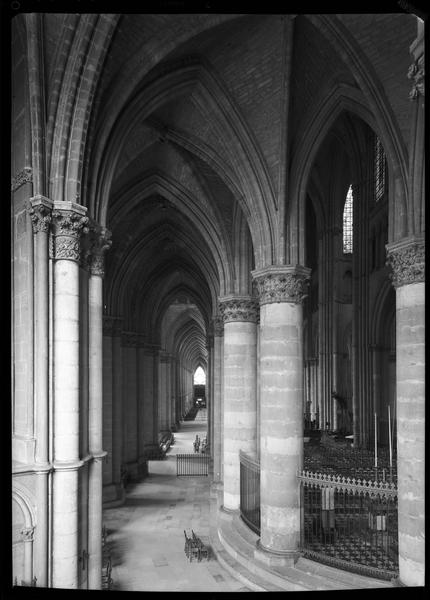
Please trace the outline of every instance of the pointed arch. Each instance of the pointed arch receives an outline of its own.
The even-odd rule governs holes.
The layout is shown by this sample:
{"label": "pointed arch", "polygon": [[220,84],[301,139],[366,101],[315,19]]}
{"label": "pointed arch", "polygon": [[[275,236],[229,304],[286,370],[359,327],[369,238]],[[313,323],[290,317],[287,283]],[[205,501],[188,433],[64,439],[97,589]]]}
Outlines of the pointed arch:
{"label": "pointed arch", "polygon": [[[332,89],[330,93],[325,94],[319,104],[308,117],[303,137],[294,155],[291,172],[290,200],[287,221],[288,229],[286,255],[290,263],[304,264],[304,211],[306,191],[314,161],[325,138],[333,125],[342,112],[349,112],[359,117],[373,129],[381,139],[388,159],[388,168],[394,185],[390,187],[390,214],[396,209],[406,217],[407,193],[407,186],[404,149],[396,144],[397,140],[392,140],[387,131],[382,129],[378,121],[370,110],[362,92],[356,88],[348,85],[338,85]],[[404,235],[399,231],[393,231],[394,224],[390,232],[392,236]],[[402,232],[406,230],[407,223],[403,219]]]}
{"label": "pointed arch", "polygon": [[[275,227],[272,221],[276,212],[275,198],[269,173],[261,151],[239,110],[218,78],[208,65],[192,57],[186,61],[167,66],[165,72],[160,74],[157,79],[147,82],[130,102],[126,110],[120,115],[111,134],[107,147],[97,149],[93,163],[95,188],[89,200],[89,212],[98,221],[105,224],[113,176],[122,147],[129,133],[136,123],[147,118],[160,106],[186,94],[192,94],[195,102],[204,114],[209,114],[214,127],[225,141],[229,154],[224,162],[226,170],[230,173],[229,178],[220,168],[221,160],[213,161],[211,166],[233,193],[247,218],[253,241],[257,266],[271,262],[275,243]],[[231,178],[236,181],[236,186],[232,188],[228,183]],[[237,187],[241,192],[238,196]]]}

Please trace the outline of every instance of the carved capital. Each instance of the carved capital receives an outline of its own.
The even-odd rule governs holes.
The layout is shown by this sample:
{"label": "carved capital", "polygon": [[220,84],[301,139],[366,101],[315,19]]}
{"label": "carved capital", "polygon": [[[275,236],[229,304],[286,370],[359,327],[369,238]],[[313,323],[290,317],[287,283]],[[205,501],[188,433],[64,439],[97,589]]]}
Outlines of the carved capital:
{"label": "carved capital", "polygon": [[419,95],[424,96],[424,81],[425,77],[424,58],[424,54],[412,63],[408,70],[407,76],[412,82],[412,88],[409,94],[409,98],[413,100],[417,99]]}
{"label": "carved capital", "polygon": [[27,205],[28,210],[32,224],[34,234],[41,232],[45,233],[49,232],[52,216],[51,217],[53,202],[42,196],[36,196],[31,198]]}
{"label": "carved capital", "polygon": [[88,260],[89,270],[92,275],[104,276],[104,253],[112,246],[111,236],[111,232],[104,228],[92,227],[90,230],[90,242]]}
{"label": "carved capital", "polygon": [[33,181],[32,172],[32,167],[26,167],[20,171],[14,176],[11,179],[11,191],[14,192],[23,185],[27,183],[31,183]]}
{"label": "carved capital", "polygon": [[21,533],[23,541],[26,542],[32,542],[33,540],[34,531],[34,527],[29,527],[21,529],[20,533]]}
{"label": "carved capital", "polygon": [[[53,240],[53,258],[79,261],[80,257],[81,241],[81,235],[88,232],[88,217],[85,215],[86,209],[78,205],[72,205],[72,203],[56,203],[52,212]],[[61,204],[65,205],[60,207]]]}
{"label": "carved capital", "polygon": [[231,296],[231,297],[220,298],[219,307],[219,311],[223,319],[223,323],[232,322],[256,322],[259,308],[256,300],[250,297]]}
{"label": "carved capital", "polygon": [[223,336],[224,332],[224,321],[222,316],[221,315],[217,315],[213,320],[213,330],[214,336]]}
{"label": "carved capital", "polygon": [[308,294],[308,287],[311,271],[309,268],[298,266],[287,266],[283,267],[271,266],[266,268],[252,273],[253,277],[256,282],[260,301],[260,305],[285,302],[294,303],[301,303]]}
{"label": "carved capital", "polygon": [[394,287],[396,288],[401,286],[425,281],[425,248],[424,239],[414,238],[413,239],[405,240],[401,242],[387,245],[387,259],[386,264],[391,267],[391,271],[390,276]]}

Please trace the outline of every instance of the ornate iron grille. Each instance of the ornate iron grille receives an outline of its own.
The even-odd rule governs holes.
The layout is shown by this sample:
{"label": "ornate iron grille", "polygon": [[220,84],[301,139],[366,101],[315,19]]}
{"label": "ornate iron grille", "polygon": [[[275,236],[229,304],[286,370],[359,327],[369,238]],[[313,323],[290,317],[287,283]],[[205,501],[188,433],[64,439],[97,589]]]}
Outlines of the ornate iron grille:
{"label": "ornate iron grille", "polygon": [[398,535],[397,512],[397,490],[394,483],[369,481],[352,479],[339,476],[304,471],[298,477],[301,487],[301,550],[305,556],[336,567],[387,580],[395,578],[398,574]]}
{"label": "ornate iron grille", "polygon": [[260,467],[259,462],[251,458],[242,451],[240,451],[240,515],[249,528],[259,535],[260,533]]}
{"label": "ornate iron grille", "polygon": [[210,455],[200,454],[177,454],[176,456],[177,476],[208,476]]}

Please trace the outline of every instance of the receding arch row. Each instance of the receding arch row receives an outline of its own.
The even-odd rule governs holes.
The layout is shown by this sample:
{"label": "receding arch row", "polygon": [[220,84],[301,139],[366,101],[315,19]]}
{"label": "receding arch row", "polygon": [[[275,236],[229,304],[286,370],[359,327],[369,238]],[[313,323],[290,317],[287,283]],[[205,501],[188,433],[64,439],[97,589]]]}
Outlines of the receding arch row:
{"label": "receding arch row", "polygon": [[[116,164],[119,154],[128,134],[138,121],[146,118],[160,106],[174,99],[179,95],[192,92],[195,100],[204,112],[208,111],[215,127],[226,141],[226,145],[230,150],[228,161],[238,173],[238,186],[243,192],[238,198],[235,189],[230,189],[248,217],[248,223],[253,241],[257,264],[270,263],[272,259],[275,225],[272,221],[276,211],[271,183],[262,155],[238,111],[212,72],[199,63],[178,67],[144,88],[135,97],[117,123],[111,137],[109,147],[104,149],[103,156],[96,167],[95,179],[99,184],[96,190],[89,200],[90,213],[101,223],[106,224],[108,213],[108,201]],[[229,182],[224,173],[218,170],[217,173],[227,186]],[[211,164],[212,168],[219,168],[220,160]],[[201,158],[206,158],[202,149]]]}
{"label": "receding arch row", "polygon": [[207,353],[204,333],[195,321],[189,320],[181,324],[181,325],[176,332],[174,341],[173,350],[180,360],[191,366],[194,371],[198,364],[207,364]]}
{"label": "receding arch row", "polygon": [[234,264],[230,242],[227,235],[222,235],[223,226],[214,216],[209,203],[202,208],[202,203],[188,190],[182,185],[164,173],[157,172],[143,173],[137,181],[133,181],[114,201],[112,214],[109,210],[109,225],[112,231],[121,220],[141,203],[151,196],[158,195],[164,198],[174,206],[185,219],[191,223],[209,249],[208,255],[212,257],[216,266],[221,294],[224,294],[224,290],[231,290],[235,280]]}
{"label": "receding arch row", "polygon": [[[166,280],[170,279],[169,285],[173,285],[175,271],[182,274],[182,280],[185,274],[192,285],[199,288],[203,303],[210,307],[216,306],[219,292],[219,284],[214,269],[202,247],[196,247],[194,243],[187,247],[189,240],[184,233],[175,239],[184,245],[184,251],[174,254],[169,254],[157,261],[153,259],[148,260],[149,252],[155,243],[162,241],[165,234],[173,231],[171,227],[164,224],[155,231],[151,231],[148,238],[143,239],[134,247],[130,248],[129,252],[107,282],[106,294],[109,311],[115,314],[131,309],[131,301],[136,305],[137,301],[142,308],[152,307],[144,321],[149,324],[154,317],[153,313],[160,300],[166,297]],[[143,320],[137,311],[135,316],[139,321]]]}

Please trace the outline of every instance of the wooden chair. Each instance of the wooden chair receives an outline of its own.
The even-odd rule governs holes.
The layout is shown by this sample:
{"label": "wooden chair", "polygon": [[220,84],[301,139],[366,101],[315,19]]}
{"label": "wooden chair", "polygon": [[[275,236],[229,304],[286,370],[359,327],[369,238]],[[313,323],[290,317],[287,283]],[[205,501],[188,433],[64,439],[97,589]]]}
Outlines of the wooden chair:
{"label": "wooden chair", "polygon": [[195,534],[193,530],[192,529],[192,534],[193,540],[198,549],[198,560],[199,562],[204,558],[208,559],[208,549],[199,537]]}

